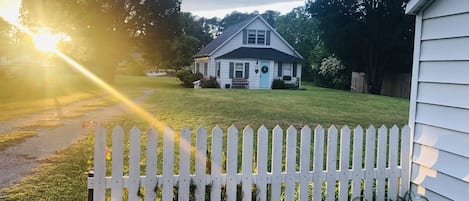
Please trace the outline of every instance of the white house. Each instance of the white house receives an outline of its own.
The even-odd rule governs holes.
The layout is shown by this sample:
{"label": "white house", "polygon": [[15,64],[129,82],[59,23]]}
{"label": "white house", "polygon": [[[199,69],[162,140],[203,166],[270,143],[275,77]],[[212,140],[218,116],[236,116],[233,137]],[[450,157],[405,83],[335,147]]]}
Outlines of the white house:
{"label": "white house", "polygon": [[406,13],[416,15],[415,41],[413,71],[410,110],[409,123],[413,132],[413,155],[411,179],[411,188],[416,192],[425,196],[431,200],[469,200],[469,0],[412,0],[408,3]]}
{"label": "white house", "polygon": [[282,79],[287,82],[300,83],[302,56],[267,23],[260,15],[232,26],[225,30],[224,32],[194,55],[195,65],[194,72],[199,72],[206,76],[216,76],[221,88],[238,87],[245,87],[251,89],[270,89],[273,79]]}

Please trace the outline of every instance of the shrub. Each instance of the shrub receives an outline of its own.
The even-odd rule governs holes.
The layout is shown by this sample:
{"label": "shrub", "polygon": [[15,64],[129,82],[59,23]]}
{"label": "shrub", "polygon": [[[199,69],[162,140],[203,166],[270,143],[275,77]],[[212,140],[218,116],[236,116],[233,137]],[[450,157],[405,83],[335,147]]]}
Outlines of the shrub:
{"label": "shrub", "polygon": [[144,76],[147,64],[144,60],[132,58],[128,61],[127,62],[124,67],[126,68],[126,69],[125,73],[128,75],[140,76]]}
{"label": "shrub", "polygon": [[280,79],[274,79],[272,83],[272,89],[287,89],[287,85],[285,84],[284,80]]}
{"label": "shrub", "polygon": [[320,86],[325,87],[340,89],[348,89],[350,84],[350,73],[348,72],[346,67],[342,64],[340,60],[332,56],[323,59],[319,67],[317,66],[314,67],[314,70],[317,71],[318,76],[316,80],[316,84]]}
{"label": "shrub", "polygon": [[176,77],[183,83],[181,85],[187,88],[192,88],[193,86],[193,82],[198,80],[202,80],[203,79],[203,75],[200,73],[192,73],[192,71],[188,70],[181,70],[176,73]]}
{"label": "shrub", "polygon": [[201,84],[202,89],[203,88],[220,88],[218,81],[217,83],[217,79],[216,77],[210,76],[209,79],[202,79],[200,84]]}

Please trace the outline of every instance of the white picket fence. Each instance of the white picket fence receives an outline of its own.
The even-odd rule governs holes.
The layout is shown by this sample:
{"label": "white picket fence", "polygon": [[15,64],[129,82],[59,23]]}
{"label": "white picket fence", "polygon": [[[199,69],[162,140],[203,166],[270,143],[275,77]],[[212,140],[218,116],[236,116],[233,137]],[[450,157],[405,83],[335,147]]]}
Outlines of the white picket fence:
{"label": "white picket fence", "polygon": [[[156,200],[157,196],[163,201],[172,200],[177,196],[177,200],[205,200],[207,190],[211,201],[222,200],[243,200],[247,201],[256,200],[350,200],[357,197],[361,197],[367,200],[396,200],[398,195],[402,195],[409,190],[409,167],[410,145],[409,126],[399,129],[396,125],[390,129],[383,126],[377,130],[372,125],[365,131],[359,126],[352,131],[346,126],[339,131],[333,126],[326,130],[319,126],[314,129],[314,134],[308,126],[301,129],[299,140],[297,130],[291,126],[285,132],[278,126],[271,131],[264,127],[259,128],[256,135],[251,127],[246,127],[243,131],[242,136],[238,136],[238,130],[233,126],[228,129],[225,135],[220,127],[215,127],[209,137],[205,128],[199,128],[194,134],[187,128],[182,129],[179,138],[172,128],[166,128],[161,137],[153,128],[146,132],[146,176],[141,176],[141,131],[135,127],[130,130],[129,154],[124,153],[124,131],[119,125],[112,130],[112,159],[111,176],[106,176],[106,130],[100,126],[95,130],[94,175],[88,178],[88,187],[94,201],[105,200],[106,189],[110,189],[111,200],[123,200],[123,190],[127,187],[128,200],[139,200],[139,192],[145,192],[141,196],[146,200]],[[129,160],[128,175],[124,173],[124,159],[127,155]],[[191,154],[195,154],[195,172],[191,171]],[[158,176],[157,165],[159,160],[163,160],[162,165],[162,174]],[[175,142],[180,142],[178,159],[175,155]],[[178,175],[174,174],[175,160],[179,161]],[[191,149],[191,137],[195,137],[195,151]],[[157,146],[163,144],[163,153],[157,154]],[[207,140],[211,136],[211,150],[207,150]],[[238,150],[238,141],[242,137],[242,150]],[[241,160],[241,172],[238,171],[238,160]],[[207,163],[211,169],[209,174],[206,173]],[[155,189],[159,189],[161,193],[156,194]],[[241,192],[236,192],[241,185]],[[270,171],[267,164],[271,164]],[[177,191],[172,190],[177,186]]]}

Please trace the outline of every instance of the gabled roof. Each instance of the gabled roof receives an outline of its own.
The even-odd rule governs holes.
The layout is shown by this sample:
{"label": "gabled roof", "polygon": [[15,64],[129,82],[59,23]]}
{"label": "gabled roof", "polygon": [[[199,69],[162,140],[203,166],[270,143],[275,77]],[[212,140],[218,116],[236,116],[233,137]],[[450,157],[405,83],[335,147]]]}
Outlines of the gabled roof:
{"label": "gabled roof", "polygon": [[301,62],[304,60],[302,59],[285,53],[274,49],[272,48],[255,48],[245,47],[241,47],[239,48],[221,56],[220,56],[215,59],[249,59],[270,60],[280,62],[286,62],[290,63],[297,62]]}
{"label": "gabled roof", "polygon": [[230,38],[235,35],[254,19],[253,17],[242,22],[236,24],[229,27],[225,30],[216,38],[210,42],[197,53],[194,56],[194,58],[201,57],[210,56],[211,53],[220,46],[226,41]]}
{"label": "gabled roof", "polygon": [[257,16],[234,25],[228,28],[220,35],[209,43],[193,56],[193,58],[197,58],[210,56],[221,47],[230,40],[234,37],[255,20],[258,18],[271,30],[273,34],[277,35],[300,59],[304,59],[303,58],[284,38],[264,19],[263,19],[261,15],[257,15]]}
{"label": "gabled roof", "polygon": [[426,6],[433,2],[435,0],[412,0],[408,2],[406,8],[406,14],[417,14]]}

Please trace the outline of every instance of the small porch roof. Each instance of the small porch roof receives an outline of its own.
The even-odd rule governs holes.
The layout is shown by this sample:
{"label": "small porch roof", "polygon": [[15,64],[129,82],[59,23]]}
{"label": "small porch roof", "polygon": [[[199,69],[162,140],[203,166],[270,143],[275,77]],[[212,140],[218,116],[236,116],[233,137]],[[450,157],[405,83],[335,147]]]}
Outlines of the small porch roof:
{"label": "small porch roof", "polygon": [[214,59],[251,59],[266,60],[270,60],[278,62],[295,63],[295,62],[299,63],[303,61],[301,58],[287,54],[283,52],[270,48],[256,48],[242,47],[223,55],[216,58]]}

